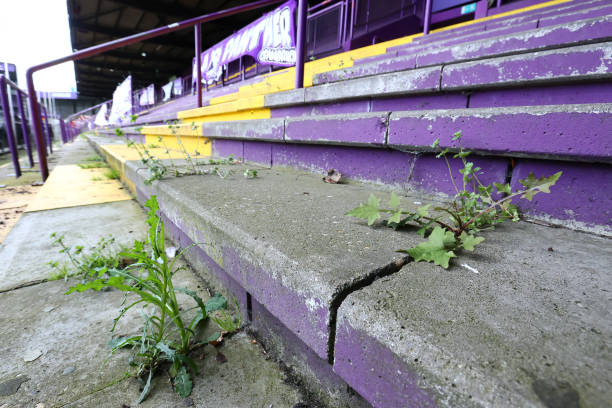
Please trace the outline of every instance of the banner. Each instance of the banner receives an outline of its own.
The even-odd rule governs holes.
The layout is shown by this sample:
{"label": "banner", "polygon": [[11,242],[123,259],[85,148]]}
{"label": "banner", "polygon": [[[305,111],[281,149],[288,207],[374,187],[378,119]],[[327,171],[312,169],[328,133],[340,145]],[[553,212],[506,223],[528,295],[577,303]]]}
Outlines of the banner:
{"label": "banner", "polygon": [[111,124],[115,124],[130,123],[130,116],[132,112],[132,79],[129,75],[116,89],[113,94],[113,102],[108,122]]}
{"label": "banner", "polygon": [[[202,79],[209,84],[219,80],[223,72],[223,66],[245,55],[250,55],[262,65],[293,66],[296,60],[294,16],[296,7],[296,0],[290,0],[258,19],[201,54],[202,68]],[[196,59],[193,58],[193,75],[194,81],[197,76]]]}
{"label": "banner", "polygon": [[100,108],[94,120],[94,124],[99,127],[100,127],[104,126],[108,124],[106,117],[108,109],[106,103],[104,103]]}
{"label": "banner", "polygon": [[183,82],[181,77],[178,78],[173,81],[173,95],[179,95],[179,96],[183,94]]}
{"label": "banner", "polygon": [[152,84],[143,90],[143,91],[140,96],[139,100],[139,104],[140,106],[144,106],[153,105],[155,102],[155,86],[156,85]]}
{"label": "banner", "polygon": [[170,99],[172,95],[173,81],[170,81],[170,82],[163,86],[162,85],[163,96],[163,100],[164,102],[169,100]]}

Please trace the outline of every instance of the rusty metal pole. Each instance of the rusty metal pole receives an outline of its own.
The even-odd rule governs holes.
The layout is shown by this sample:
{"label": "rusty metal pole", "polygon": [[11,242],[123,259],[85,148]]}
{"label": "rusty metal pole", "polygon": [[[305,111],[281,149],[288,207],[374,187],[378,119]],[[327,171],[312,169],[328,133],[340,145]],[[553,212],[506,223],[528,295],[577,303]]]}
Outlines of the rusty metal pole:
{"label": "rusty metal pole", "polygon": [[17,100],[18,108],[21,120],[21,124],[23,137],[29,162],[30,168],[34,167],[34,163],[31,144],[28,129],[27,122],[27,118],[23,104],[23,98],[20,91],[18,89],[17,94]]}
{"label": "rusty metal pole", "polygon": [[195,30],[195,47],[196,69],[197,70],[196,77],[196,86],[197,104],[197,108],[202,107],[202,89],[201,58],[201,24],[197,24],[194,26]]}
{"label": "rusty metal pole", "polygon": [[7,94],[7,85],[8,85],[4,76],[0,76],[0,101],[4,115],[5,125],[5,129],[11,154],[15,175],[17,178],[21,176],[21,172],[15,135],[13,131],[13,124],[11,111],[9,101],[10,94]]}
{"label": "rusty metal pole", "polygon": [[297,15],[296,57],[295,76],[295,89],[303,88],[304,78],[304,66],[306,42],[307,0],[298,0]]}

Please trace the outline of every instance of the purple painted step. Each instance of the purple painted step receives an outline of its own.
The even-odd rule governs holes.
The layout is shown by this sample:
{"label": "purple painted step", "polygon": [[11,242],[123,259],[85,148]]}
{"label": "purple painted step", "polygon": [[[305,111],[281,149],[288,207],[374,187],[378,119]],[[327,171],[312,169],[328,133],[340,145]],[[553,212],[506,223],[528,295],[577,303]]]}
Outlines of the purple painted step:
{"label": "purple painted step", "polygon": [[285,141],[288,142],[336,144],[335,143],[356,145],[375,146],[383,146],[386,142],[386,134],[388,115],[387,111],[382,113],[366,113],[355,115],[336,115],[311,118],[292,118],[286,119],[285,132]]}
{"label": "purple painted step", "polygon": [[[574,2],[551,6],[546,8],[527,11],[519,14],[475,23],[468,25],[445,31],[433,33],[426,36],[418,37],[413,40],[413,44],[425,44],[451,38],[458,35],[462,35],[470,33],[475,33],[479,31],[488,31],[497,28],[520,24],[527,22],[536,22],[542,18],[552,18],[557,16],[591,9],[607,5],[607,0],[599,0],[591,2],[578,4]],[[398,46],[393,48],[399,49],[406,46]],[[583,17],[574,19],[577,20],[590,17]]]}
{"label": "purple painted step", "polygon": [[552,16],[540,19],[538,25],[540,27],[544,27],[561,24],[574,22],[575,21],[609,15],[612,14],[612,4],[608,4],[603,6],[589,9],[582,10],[578,10],[572,13],[562,14],[563,15]]}
{"label": "purple painted step", "polygon": [[[318,84],[343,81],[348,79],[404,70],[443,63],[447,63],[498,56],[562,46],[568,46],[585,42],[603,41],[612,38],[612,16],[607,16],[594,19],[580,21],[570,25],[562,25],[525,31],[519,31],[511,35],[507,34],[474,42],[467,45],[462,42],[467,38],[458,38],[450,41],[459,44],[433,49],[425,46],[411,50],[398,51],[398,56],[352,67],[315,75],[313,83]],[[521,30],[524,26],[518,26],[507,30]],[[506,31],[501,29],[497,31]]]}
{"label": "purple painted step", "polygon": [[[518,159],[514,170],[511,184],[513,189],[521,187],[519,180],[526,178],[531,171],[538,177],[550,175],[563,170],[563,175],[551,191],[554,189],[553,194],[537,194],[531,202],[524,201],[520,203],[521,209],[528,215],[549,220],[552,218],[569,222],[569,226],[581,229],[585,225],[603,233],[612,230],[612,166],[606,164],[578,163],[543,160],[523,159]],[[607,134],[608,144],[612,144],[610,137],[611,132]],[[585,140],[584,143],[588,143],[593,140]]]}
{"label": "purple painted step", "polygon": [[612,42],[565,48],[519,55],[487,59],[470,62],[448,65],[443,68],[441,84],[441,90],[476,89],[480,87],[489,87],[499,85],[511,85],[515,87],[530,82],[563,82],[587,79],[591,81],[612,78]]}
{"label": "purple painted step", "polygon": [[242,139],[278,141],[283,141],[285,131],[284,126],[284,121],[281,119],[260,119],[256,120],[249,120],[222,122],[208,122],[202,123],[202,136],[210,138]]}
{"label": "purple painted step", "polygon": [[589,20],[585,20],[570,24],[546,27],[509,36],[503,36],[477,42],[467,47],[463,45],[457,45],[446,48],[442,48],[420,53],[417,57],[417,67],[497,56],[506,55],[514,53],[534,51],[549,48],[576,45],[586,42],[606,41],[612,38],[612,16],[608,16]]}
{"label": "purple painted step", "polygon": [[586,105],[574,105],[529,107],[466,109],[392,113],[389,120],[388,145],[406,148],[427,149],[434,139],[439,138],[441,147],[454,147],[451,137],[458,130],[463,131],[462,145],[467,149],[485,152],[489,154],[542,156],[612,163],[612,104],[588,104]]}

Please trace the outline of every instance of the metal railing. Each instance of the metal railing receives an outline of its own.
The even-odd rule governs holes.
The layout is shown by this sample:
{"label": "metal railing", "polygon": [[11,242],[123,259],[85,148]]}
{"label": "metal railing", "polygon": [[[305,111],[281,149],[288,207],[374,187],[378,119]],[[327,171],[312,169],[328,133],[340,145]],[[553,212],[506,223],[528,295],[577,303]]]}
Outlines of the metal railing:
{"label": "metal railing", "polygon": [[[26,75],[35,140],[39,145],[43,143],[43,129],[40,108],[36,102],[36,91],[33,79],[34,73],[59,64],[70,61],[76,61],[101,54],[105,52],[185,29],[194,27],[195,35],[195,55],[201,55],[201,24],[229,16],[279,3],[284,0],[262,0],[251,3],[197,17],[105,43],[87,48],[73,53],[64,57],[31,67],[27,70]],[[297,45],[296,43],[297,53],[296,86],[301,87],[303,83],[303,69],[304,59],[303,55],[305,35],[306,0],[299,0],[298,10]],[[49,174],[46,154],[44,150],[38,149],[38,156],[42,179],[46,180]],[[197,66],[197,77],[196,86],[198,107],[202,105],[201,63],[200,58],[196,58]]]}
{"label": "metal railing", "polygon": [[23,97],[28,95],[18,87],[14,82],[2,75],[0,77],[0,104],[2,108],[4,118],[5,130],[16,178],[21,176],[21,170],[18,153],[18,143],[14,126],[13,115],[9,98],[12,98],[12,93],[7,92],[7,86],[15,90],[16,94],[17,110],[18,110],[21,124],[21,130],[25,145],[30,167],[34,167],[34,163],[27,125],[28,121],[23,103]]}

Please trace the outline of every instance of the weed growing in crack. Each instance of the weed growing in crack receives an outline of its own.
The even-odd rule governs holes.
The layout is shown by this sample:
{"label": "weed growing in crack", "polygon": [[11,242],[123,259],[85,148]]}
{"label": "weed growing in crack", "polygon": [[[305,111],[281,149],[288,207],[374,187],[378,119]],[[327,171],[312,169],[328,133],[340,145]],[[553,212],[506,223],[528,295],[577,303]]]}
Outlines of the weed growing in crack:
{"label": "weed growing in crack", "polygon": [[57,261],[47,262],[54,272],[50,275],[49,280],[67,279],[72,277],[84,280],[89,280],[101,277],[107,273],[112,269],[124,266],[130,260],[123,258],[120,254],[121,250],[115,245],[115,240],[112,236],[106,237],[102,237],[97,243],[87,249],[82,245],[71,246],[66,243],[64,235],[59,235],[55,233],[50,235],[52,239],[52,245],[61,247],[59,251],[67,257],[68,262],[64,263]]}
{"label": "weed growing in crack", "polygon": [[[381,200],[371,193],[367,202],[349,211],[346,215],[364,219],[371,225],[385,214],[389,216],[383,223],[394,229],[411,225],[419,228],[417,232],[423,237],[427,236],[427,240],[412,248],[397,251],[407,253],[417,261],[431,262],[448,269],[450,259],[456,257],[456,252],[461,249],[473,251],[475,246],[483,242],[484,238],[479,233],[507,220],[519,221],[518,209],[511,201],[517,197],[531,201],[537,193],[550,193],[550,189],[561,176],[563,172],[558,172],[548,177],[537,178],[532,172],[526,178],[519,181],[523,188],[512,191],[510,184],[495,183],[485,186],[478,177],[482,174],[481,168],[466,160],[470,153],[461,147],[462,132],[454,133],[452,140],[458,144],[459,151],[452,157],[462,160],[463,168],[459,170],[464,183],[460,189],[454,181],[453,172],[447,157],[449,148],[443,150],[435,157],[445,159],[456,194],[448,205],[431,208],[431,204],[419,207],[416,211],[408,211],[401,208],[400,198],[393,192],[386,208],[381,206]],[[439,138],[431,146],[436,149],[439,145]]]}
{"label": "weed growing in crack", "polygon": [[[137,143],[129,139],[120,128],[115,128],[115,134],[124,139],[128,147],[134,148],[137,152],[143,165],[149,170],[149,176],[144,182],[148,185],[156,180],[160,180],[167,176],[171,176],[178,177],[192,175],[202,175],[213,174],[225,178],[232,174],[232,171],[228,169],[220,169],[218,165],[230,165],[237,164],[232,155],[225,159],[216,160],[200,161],[197,158],[200,154],[196,148],[191,153],[184,144],[178,130],[182,126],[176,120],[167,122],[168,127],[173,135],[176,139],[178,150],[171,150],[164,140],[162,136],[157,137],[157,144],[151,144]],[[168,155],[168,163],[154,155],[151,149],[157,149],[163,147],[164,153]],[[171,152],[178,153],[184,158],[184,163],[179,164],[175,163]],[[218,166],[212,169],[201,168],[205,165],[216,165]],[[252,178],[256,177],[256,172],[254,169],[248,178]],[[192,123],[191,130],[197,130],[198,126]],[[137,116],[132,114],[132,122],[136,120]],[[136,128],[137,132],[142,128]],[[210,143],[206,141],[203,143]]]}
{"label": "weed growing in crack", "polygon": [[[73,286],[67,293],[114,288],[125,292],[124,304],[118,316],[114,319],[113,332],[117,324],[126,313],[135,306],[142,305],[141,315],[145,323],[139,333],[131,336],[115,338],[109,343],[113,353],[123,348],[131,348],[132,354],[129,363],[132,368],[132,375],[136,376],[143,384],[143,389],[139,399],[140,404],[150,392],[152,376],[163,366],[169,366],[168,372],[171,378],[174,390],[182,397],[190,395],[193,384],[192,375],[197,374],[197,366],[189,356],[192,350],[209,342],[217,341],[225,334],[238,330],[241,323],[240,313],[236,318],[226,312],[227,302],[223,296],[216,294],[205,303],[195,292],[188,289],[174,286],[173,277],[181,268],[176,263],[183,253],[189,250],[193,245],[183,250],[174,258],[170,257],[165,244],[164,223],[157,213],[159,208],[155,195],[147,201],[149,230],[147,243],[136,241],[133,247],[120,254],[136,261],[123,269],[114,269],[109,271],[109,276]],[[209,317],[218,324],[221,330],[202,343],[195,340],[196,327]],[[197,306],[183,309],[177,300],[177,293],[182,293],[192,298]],[[187,313],[194,316],[188,318]]]}

